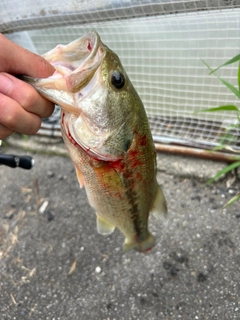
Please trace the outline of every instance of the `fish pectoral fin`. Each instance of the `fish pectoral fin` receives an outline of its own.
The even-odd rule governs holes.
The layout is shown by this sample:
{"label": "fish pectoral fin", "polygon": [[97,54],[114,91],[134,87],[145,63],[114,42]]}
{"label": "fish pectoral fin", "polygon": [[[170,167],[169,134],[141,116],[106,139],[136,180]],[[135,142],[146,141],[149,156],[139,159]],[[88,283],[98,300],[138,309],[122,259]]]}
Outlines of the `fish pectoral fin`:
{"label": "fish pectoral fin", "polygon": [[81,171],[75,166],[75,167],[77,178],[81,189],[84,185],[84,178]]}
{"label": "fish pectoral fin", "polygon": [[155,197],[152,208],[151,207],[150,213],[151,213],[158,219],[163,220],[167,218],[167,214],[168,210],[167,207],[167,203],[163,193],[159,185],[157,188]]}
{"label": "fish pectoral fin", "polygon": [[116,227],[110,224],[103,218],[97,214],[97,229],[100,234],[106,235],[111,234],[114,230],[115,228]]}
{"label": "fish pectoral fin", "polygon": [[133,249],[134,249],[140,252],[146,252],[152,249],[152,248],[155,244],[155,240],[151,233],[149,233],[149,234],[143,241],[139,242],[133,241],[126,238],[124,243],[123,246],[123,253],[125,253]]}

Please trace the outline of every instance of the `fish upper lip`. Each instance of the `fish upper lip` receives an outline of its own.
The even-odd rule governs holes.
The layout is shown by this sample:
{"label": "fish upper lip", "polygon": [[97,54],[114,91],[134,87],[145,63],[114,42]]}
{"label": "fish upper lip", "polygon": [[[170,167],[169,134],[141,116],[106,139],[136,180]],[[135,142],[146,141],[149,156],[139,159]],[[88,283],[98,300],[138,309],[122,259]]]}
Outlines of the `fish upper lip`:
{"label": "fish upper lip", "polygon": [[[60,55],[59,60],[51,61],[46,54],[46,58],[49,62],[53,64],[56,70],[60,72],[59,79],[64,78],[66,82],[66,85],[69,91],[73,93],[80,91],[81,87],[85,87],[101,64],[105,56],[106,51],[102,42],[99,36],[94,30],[83,37],[73,42],[68,49],[70,52],[72,47],[73,52],[75,51],[75,59],[74,57],[74,52],[71,56],[67,57],[67,45],[66,48],[66,53],[63,48],[63,53],[59,52],[65,57],[65,66],[63,62]],[[77,48],[82,48],[81,43],[82,41],[85,46],[86,52],[81,55],[81,51]],[[62,68],[70,70],[65,75],[63,70],[63,73],[61,77],[61,72]],[[48,78],[49,80],[58,78],[55,73],[53,76]],[[89,50],[90,53],[86,51]]]}
{"label": "fish upper lip", "polygon": [[91,31],[89,34],[89,38],[93,38],[94,42],[94,45],[91,51],[91,52],[86,59],[85,62],[89,60],[94,56],[96,55],[101,43],[100,37],[95,31]]}
{"label": "fish upper lip", "polygon": [[[88,64],[93,65],[97,68],[99,64],[96,63],[95,58],[96,57],[98,53],[102,53],[104,51],[102,42],[101,41],[100,37],[95,31],[91,31],[83,37],[77,40],[73,41],[71,45],[66,45],[66,50],[68,46],[72,45],[72,51],[75,51],[75,59],[69,55],[69,57],[67,57],[68,52],[65,50],[62,54],[64,57],[65,63],[65,67],[73,74],[77,72],[82,68],[83,68]],[[55,59],[51,61],[51,54],[49,57],[47,53],[42,56],[46,59],[55,67],[60,66],[64,66],[64,62],[62,62],[61,58]],[[81,57],[80,52],[77,48],[81,47],[79,43],[87,41],[89,42],[86,46],[86,48],[91,52],[86,52],[84,56],[84,53],[81,60]],[[80,64],[75,67],[72,66],[71,62],[77,62],[79,59],[79,63]],[[103,57],[104,59],[105,54],[103,54],[103,56],[98,59],[102,61]],[[71,47],[67,49],[71,52]]]}

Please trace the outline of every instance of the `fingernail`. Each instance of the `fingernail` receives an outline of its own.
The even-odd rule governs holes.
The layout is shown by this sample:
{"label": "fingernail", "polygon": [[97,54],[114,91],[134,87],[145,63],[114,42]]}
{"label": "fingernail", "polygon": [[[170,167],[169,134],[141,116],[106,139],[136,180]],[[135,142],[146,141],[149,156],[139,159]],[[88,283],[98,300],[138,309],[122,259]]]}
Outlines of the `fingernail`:
{"label": "fingernail", "polygon": [[0,74],[0,93],[1,93],[5,95],[6,95],[11,91],[13,84],[12,80],[10,78],[3,74]]}

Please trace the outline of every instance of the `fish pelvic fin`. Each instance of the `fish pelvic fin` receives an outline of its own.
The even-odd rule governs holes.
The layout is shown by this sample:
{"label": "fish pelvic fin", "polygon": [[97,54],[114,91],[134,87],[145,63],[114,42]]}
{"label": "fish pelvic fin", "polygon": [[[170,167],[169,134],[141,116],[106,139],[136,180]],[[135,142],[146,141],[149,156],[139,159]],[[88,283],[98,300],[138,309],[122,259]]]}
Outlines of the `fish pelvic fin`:
{"label": "fish pelvic fin", "polygon": [[124,243],[123,246],[123,253],[125,253],[133,249],[137,250],[137,251],[145,253],[151,250],[155,244],[155,240],[151,233],[149,233],[147,237],[141,242],[132,241],[127,238],[126,238]]}
{"label": "fish pelvic fin", "polygon": [[75,167],[77,178],[81,189],[84,185],[84,178],[82,172],[75,166]]}
{"label": "fish pelvic fin", "polygon": [[97,229],[100,234],[107,235],[111,234],[114,230],[115,228],[116,227],[110,224],[103,218],[99,215],[97,213]]}
{"label": "fish pelvic fin", "polygon": [[151,212],[154,216],[154,217],[163,221],[165,221],[167,218],[168,209],[167,208],[167,203],[164,195],[159,185],[158,184],[155,197],[152,208],[151,207],[150,214]]}

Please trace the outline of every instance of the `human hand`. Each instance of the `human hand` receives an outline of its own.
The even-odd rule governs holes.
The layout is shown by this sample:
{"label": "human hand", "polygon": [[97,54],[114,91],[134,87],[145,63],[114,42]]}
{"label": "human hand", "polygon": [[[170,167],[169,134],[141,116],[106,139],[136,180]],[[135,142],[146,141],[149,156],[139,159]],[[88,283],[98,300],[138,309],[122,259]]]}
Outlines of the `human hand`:
{"label": "human hand", "polygon": [[41,118],[45,118],[50,116],[54,109],[54,104],[40,96],[36,90],[31,86],[13,76],[22,74],[38,78],[44,78],[51,76],[55,70],[45,59],[15,44],[0,34],[0,117],[0,139],[3,139],[10,135],[14,132],[18,132],[24,134],[33,134],[37,132],[41,125]]}

